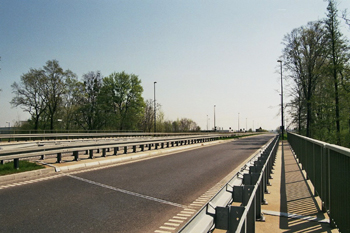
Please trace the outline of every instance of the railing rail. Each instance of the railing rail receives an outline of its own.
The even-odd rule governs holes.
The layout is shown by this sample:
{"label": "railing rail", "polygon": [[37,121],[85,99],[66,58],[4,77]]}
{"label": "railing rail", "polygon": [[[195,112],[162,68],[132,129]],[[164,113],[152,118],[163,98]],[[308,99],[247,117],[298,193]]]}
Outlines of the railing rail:
{"label": "railing rail", "polygon": [[313,185],[315,188],[315,193],[318,194],[322,201],[322,207],[323,211],[328,213],[333,227],[337,227],[342,232],[350,232],[350,203],[349,199],[350,195],[350,149],[330,144],[292,133],[288,133],[288,140],[295,154]]}
{"label": "railing rail", "polygon": [[[255,221],[263,218],[261,211],[261,205],[264,201],[264,193],[267,192],[267,185],[268,185],[273,164],[276,155],[279,138],[276,136],[269,142],[262,152],[255,154],[251,160],[246,163],[236,175],[227,183],[223,187],[187,224],[180,229],[180,233],[194,232],[199,233],[209,232],[215,228],[219,229],[228,230],[227,232],[254,232],[255,228]],[[229,205],[233,202],[241,202],[241,206],[233,206]]]}

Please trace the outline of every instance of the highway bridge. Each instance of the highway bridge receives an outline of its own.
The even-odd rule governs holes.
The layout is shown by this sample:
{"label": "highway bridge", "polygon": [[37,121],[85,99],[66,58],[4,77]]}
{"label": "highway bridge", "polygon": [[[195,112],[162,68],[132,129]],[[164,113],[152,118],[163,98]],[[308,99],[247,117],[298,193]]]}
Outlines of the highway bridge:
{"label": "highway bridge", "polygon": [[[59,172],[42,177],[38,177],[0,186],[0,219],[1,231],[6,232],[167,232],[175,232],[183,226],[221,187],[217,186],[245,161],[269,141],[275,135],[265,134],[222,143],[217,142],[210,146],[200,144],[200,148],[173,153],[162,153],[158,156],[146,157],[116,164],[75,171]],[[85,159],[69,163],[86,163]],[[62,163],[56,166],[68,166]],[[159,149],[165,152],[167,148]]]}
{"label": "highway bridge", "polygon": [[[188,232],[261,232],[282,231],[343,232],[350,232],[349,216],[350,203],[348,199],[350,192],[350,150],[345,148],[289,133],[287,142],[279,143],[283,147],[278,149],[277,158],[278,164],[272,165],[275,161],[278,142],[275,134],[265,134],[232,140],[217,140],[222,136],[214,135],[164,135],[158,139],[143,135],[138,138],[108,139],[104,138],[98,139],[47,141],[1,144],[0,158],[12,159],[25,157],[24,151],[29,151],[28,155],[30,159],[46,165],[46,172],[33,172],[29,175],[20,175],[15,179],[9,179],[7,175],[0,177],[0,216],[1,232],[153,232],[157,233]],[[44,156],[40,156],[38,148],[47,148]],[[269,192],[267,186],[272,184],[273,194]],[[275,167],[275,176],[270,172]],[[261,206],[270,202],[270,206]]]}

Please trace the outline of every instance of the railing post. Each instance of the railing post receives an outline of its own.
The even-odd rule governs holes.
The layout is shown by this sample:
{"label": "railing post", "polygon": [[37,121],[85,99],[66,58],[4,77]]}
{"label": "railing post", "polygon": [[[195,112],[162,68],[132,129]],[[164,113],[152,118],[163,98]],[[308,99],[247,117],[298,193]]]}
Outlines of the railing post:
{"label": "railing post", "polygon": [[17,169],[18,171],[19,167],[19,158],[15,158],[14,161],[14,169]]}
{"label": "railing post", "polygon": [[117,155],[117,153],[119,149],[119,147],[114,147],[114,151],[113,155]]}
{"label": "railing post", "polygon": [[61,163],[62,161],[62,154],[61,153],[57,153],[57,163]]}
{"label": "railing post", "polygon": [[78,161],[79,159],[79,152],[77,151],[73,151],[74,161]]}

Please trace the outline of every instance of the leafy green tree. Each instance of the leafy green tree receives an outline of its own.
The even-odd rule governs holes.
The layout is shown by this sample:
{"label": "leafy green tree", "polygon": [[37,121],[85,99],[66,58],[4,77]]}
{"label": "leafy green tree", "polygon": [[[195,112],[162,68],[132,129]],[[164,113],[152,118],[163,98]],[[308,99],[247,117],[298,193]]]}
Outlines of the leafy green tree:
{"label": "leafy green tree", "polygon": [[50,123],[50,129],[53,130],[56,122],[58,118],[57,113],[62,106],[64,97],[66,90],[66,85],[65,80],[75,76],[75,74],[69,70],[64,71],[60,66],[57,60],[49,60],[43,68],[44,80],[43,93],[45,100],[48,112],[48,116]]}
{"label": "leafy green tree", "polygon": [[119,130],[133,130],[137,129],[137,125],[142,117],[143,111],[145,104],[142,96],[143,88],[141,85],[141,81],[136,75],[132,74],[128,74],[124,72],[119,73],[113,73],[109,76],[103,79],[103,98],[109,107],[112,111],[114,121],[118,127]]}
{"label": "leafy green tree", "polygon": [[328,53],[329,58],[328,67],[328,72],[333,81],[334,105],[336,135],[336,142],[339,146],[341,144],[340,139],[340,96],[339,92],[340,84],[340,75],[342,72],[344,66],[349,60],[348,54],[349,48],[345,39],[339,28],[338,11],[336,2],[333,0],[328,0],[328,5],[327,9],[328,13],[325,21],[326,37],[328,40],[327,46],[329,50]]}
{"label": "leafy green tree", "polygon": [[75,112],[75,120],[78,125],[82,128],[86,130],[92,130],[101,129],[105,122],[101,106],[98,100],[102,87],[102,77],[99,71],[95,72],[91,71],[83,75],[83,82],[79,85],[81,85],[82,94],[77,93],[76,95],[78,107]]}
{"label": "leafy green tree", "polygon": [[63,106],[61,114],[63,120],[62,124],[64,127],[64,129],[69,130],[74,128],[78,128],[78,124],[75,120],[76,115],[79,111],[79,102],[82,98],[84,91],[83,83],[78,81],[79,80],[75,77],[71,77],[66,79],[65,87],[66,87],[65,93],[63,97]]}

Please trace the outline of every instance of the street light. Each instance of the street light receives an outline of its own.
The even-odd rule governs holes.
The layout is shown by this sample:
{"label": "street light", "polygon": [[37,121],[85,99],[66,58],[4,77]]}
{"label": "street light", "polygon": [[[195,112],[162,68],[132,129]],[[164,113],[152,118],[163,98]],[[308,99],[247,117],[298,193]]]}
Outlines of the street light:
{"label": "street light", "polygon": [[207,116],[207,132],[208,130],[208,114]]}
{"label": "street light", "polygon": [[215,111],[216,105],[214,105],[214,131],[216,131],[216,120]]}
{"label": "street light", "polygon": [[239,123],[240,118],[239,120],[240,113],[238,113],[238,132],[240,132],[240,121]]}
{"label": "street light", "polygon": [[154,85],[154,132],[156,132],[156,85],[155,84],[157,83],[155,80]]}
{"label": "street light", "polygon": [[278,60],[276,61],[280,63],[281,75],[281,125],[282,141],[284,138],[284,119],[283,112],[284,114],[283,107],[283,82],[282,67],[282,60]]}

